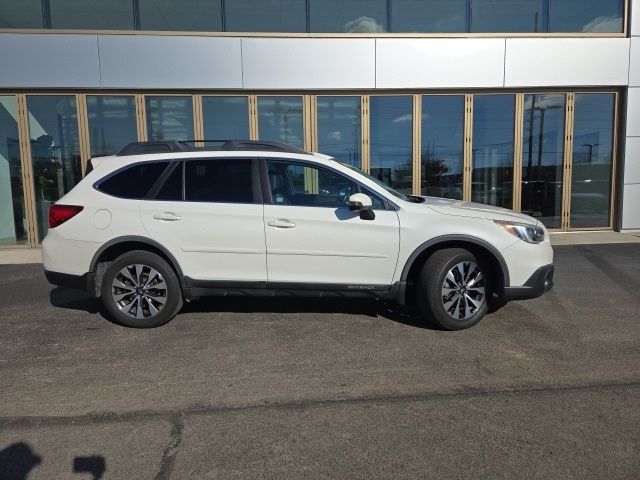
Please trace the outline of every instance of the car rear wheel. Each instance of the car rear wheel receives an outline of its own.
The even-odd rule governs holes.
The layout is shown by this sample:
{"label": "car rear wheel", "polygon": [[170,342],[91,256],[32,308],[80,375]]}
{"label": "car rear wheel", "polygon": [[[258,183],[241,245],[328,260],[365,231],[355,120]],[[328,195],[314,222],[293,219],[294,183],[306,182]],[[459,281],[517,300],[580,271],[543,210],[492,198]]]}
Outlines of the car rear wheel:
{"label": "car rear wheel", "polygon": [[114,321],[120,324],[135,328],[151,328],[163,325],[170,321],[182,307],[182,296],[178,278],[169,264],[161,257],[153,253],[145,251],[132,251],[118,257],[107,269],[102,280],[101,296],[104,306]]}
{"label": "car rear wheel", "polygon": [[446,330],[459,330],[468,328],[478,323],[487,312],[488,308],[487,299],[489,292],[489,270],[483,261],[467,250],[458,248],[439,250],[429,257],[421,271],[418,279],[417,298],[418,305],[424,316]]}

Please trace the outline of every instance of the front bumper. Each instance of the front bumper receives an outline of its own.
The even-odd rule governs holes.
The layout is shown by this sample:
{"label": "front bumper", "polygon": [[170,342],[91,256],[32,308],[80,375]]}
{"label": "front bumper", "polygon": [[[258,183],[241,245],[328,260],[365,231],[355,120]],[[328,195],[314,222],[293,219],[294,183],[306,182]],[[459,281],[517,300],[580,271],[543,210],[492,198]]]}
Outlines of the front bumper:
{"label": "front bumper", "polygon": [[51,271],[45,269],[44,273],[49,283],[58,286],[80,290],[90,293],[95,292],[95,275],[92,271],[83,275],[76,275]]}
{"label": "front bumper", "polygon": [[554,274],[554,265],[550,264],[537,269],[525,283],[523,286],[511,287],[506,287],[504,290],[504,300],[507,301],[531,299],[539,297],[553,288],[554,284],[553,278]]}

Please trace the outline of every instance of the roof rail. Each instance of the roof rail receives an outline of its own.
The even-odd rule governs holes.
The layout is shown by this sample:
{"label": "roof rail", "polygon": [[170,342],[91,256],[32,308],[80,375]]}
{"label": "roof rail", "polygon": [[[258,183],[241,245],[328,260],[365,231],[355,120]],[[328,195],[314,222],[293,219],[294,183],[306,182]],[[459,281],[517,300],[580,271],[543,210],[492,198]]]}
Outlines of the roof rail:
{"label": "roof rail", "polygon": [[[268,141],[244,140],[169,140],[161,141],[132,142],[125,146],[116,156],[140,155],[145,154],[178,152],[201,151],[267,151],[302,154],[308,154],[308,152],[293,146],[283,143]],[[211,143],[219,145],[213,146],[206,146]]]}

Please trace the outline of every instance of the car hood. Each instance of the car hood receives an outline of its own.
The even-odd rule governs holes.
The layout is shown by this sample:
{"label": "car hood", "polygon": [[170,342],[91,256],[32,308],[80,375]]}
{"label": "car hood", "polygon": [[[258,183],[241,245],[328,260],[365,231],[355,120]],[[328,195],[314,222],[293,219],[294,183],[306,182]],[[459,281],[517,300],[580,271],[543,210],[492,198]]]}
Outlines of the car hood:
{"label": "car hood", "polygon": [[490,219],[493,220],[509,220],[537,225],[539,222],[533,217],[504,208],[491,206],[477,203],[454,200],[436,197],[423,197],[426,201],[420,205],[426,206],[439,213],[447,215],[451,215]]}

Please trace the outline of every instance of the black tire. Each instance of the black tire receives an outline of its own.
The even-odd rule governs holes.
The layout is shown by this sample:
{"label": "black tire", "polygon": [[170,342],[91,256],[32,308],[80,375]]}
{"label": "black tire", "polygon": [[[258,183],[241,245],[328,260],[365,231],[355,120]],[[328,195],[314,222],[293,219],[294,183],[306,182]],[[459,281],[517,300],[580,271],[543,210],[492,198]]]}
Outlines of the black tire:
{"label": "black tire", "polygon": [[[467,250],[460,248],[450,248],[434,252],[426,261],[419,275],[417,286],[417,303],[422,313],[427,319],[447,330],[460,330],[472,327],[479,322],[488,311],[487,298],[490,294],[488,282],[490,278],[488,267],[483,261]],[[445,308],[445,298],[443,294],[443,287],[448,273],[457,265],[465,262],[471,262],[476,264],[478,269],[482,274],[483,279],[481,284],[484,288],[484,294],[480,302],[476,296],[480,294],[475,291],[469,294],[474,296],[479,304],[477,308],[465,299],[450,307],[451,313]],[[465,316],[465,307],[468,302],[471,315],[463,318],[457,318],[452,315]],[[457,295],[457,292],[453,292],[449,295]]]}
{"label": "black tire", "polygon": [[[102,278],[101,295],[103,304],[109,315],[116,323],[134,328],[152,328],[161,326],[172,320],[182,307],[183,302],[181,288],[177,277],[171,266],[161,257],[148,251],[136,250],[122,255],[110,264]],[[151,284],[142,290],[147,296],[138,302],[135,298],[135,293],[127,294],[128,290],[135,291],[136,287],[132,282],[126,279],[121,272],[129,266],[141,265],[147,268],[141,269],[141,278],[140,285],[146,282]],[[123,283],[128,289],[122,289],[113,286],[116,278]],[[117,302],[114,296],[117,291],[119,295],[127,295]],[[153,275],[156,279],[151,278],[151,269],[156,270],[160,277]],[[138,318],[137,311],[141,304],[142,318]],[[128,270],[132,277],[136,277],[134,268]],[[131,314],[124,313],[128,306]],[[152,309],[158,310],[153,314]],[[154,290],[154,286],[160,286]]]}

